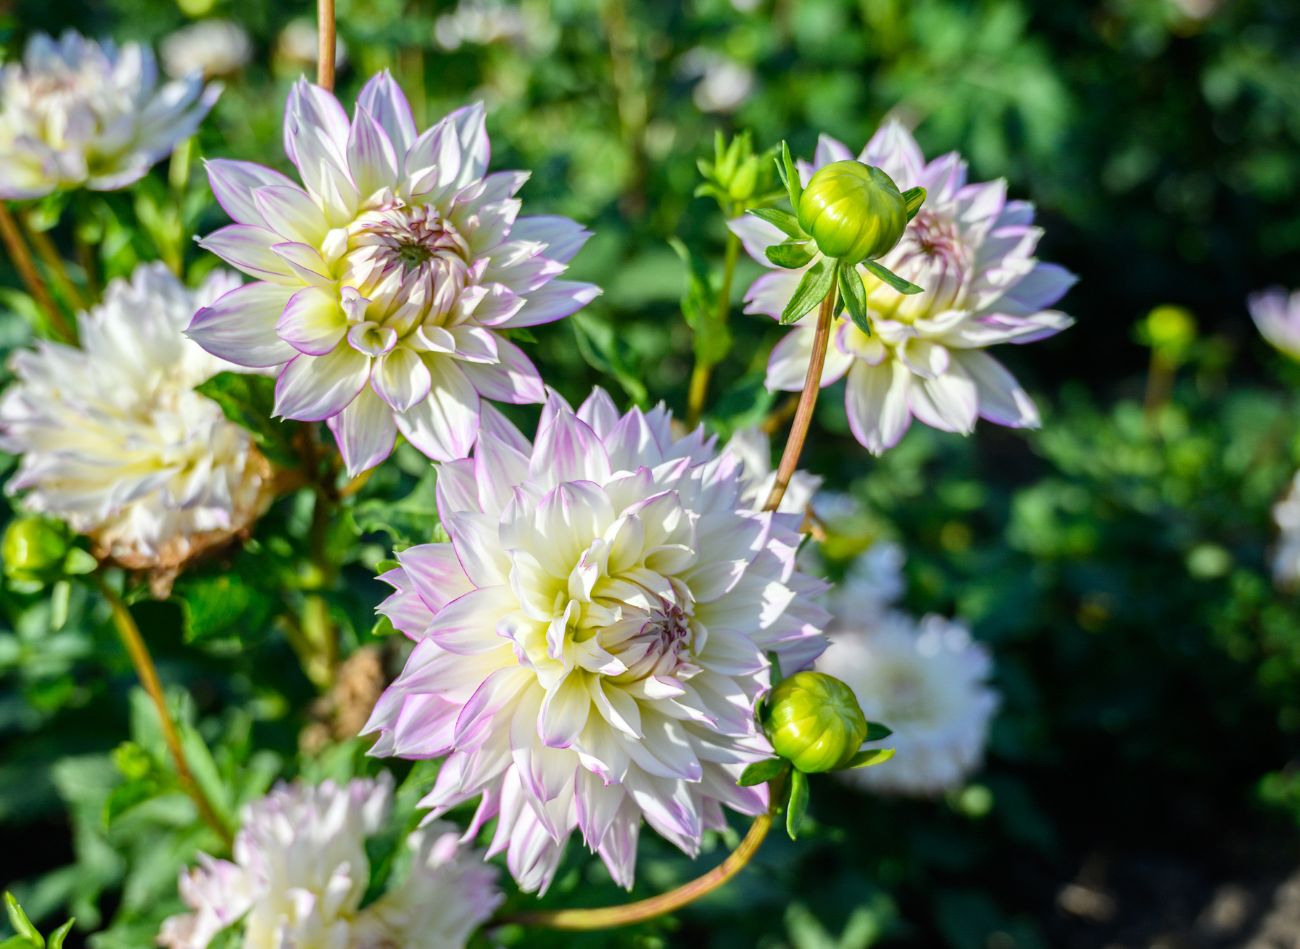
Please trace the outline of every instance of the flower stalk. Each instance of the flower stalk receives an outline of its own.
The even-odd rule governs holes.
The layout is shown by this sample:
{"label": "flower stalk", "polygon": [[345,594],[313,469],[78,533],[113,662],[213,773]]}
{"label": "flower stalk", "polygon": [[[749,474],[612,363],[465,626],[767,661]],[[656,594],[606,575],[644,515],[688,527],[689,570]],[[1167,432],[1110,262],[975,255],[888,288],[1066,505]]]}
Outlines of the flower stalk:
{"label": "flower stalk", "polygon": [[317,85],[332,92],[335,82],[336,24],[335,0],[318,0],[318,58]]}
{"label": "flower stalk", "polygon": [[64,299],[76,310],[81,311],[87,309],[87,302],[70,277],[65,261],[46,232],[34,226],[30,214],[25,214],[20,218],[34,250],[46,268]]}
{"label": "flower stalk", "polygon": [[170,715],[155,664],[137,625],[127,606],[101,575],[97,575],[99,589],[110,607],[115,627],[129,655],[139,680],[155,706],[165,742],[171,756],[182,788],[193,801],[201,817],[218,835],[227,849],[234,843],[231,832],[195,778],[187,762],[179,733]]}
{"label": "flower stalk", "polygon": [[76,334],[51,296],[48,288],[38,272],[30,252],[20,232],[16,220],[6,204],[0,201],[0,238],[16,270],[29,292],[45,315],[50,326],[61,340],[71,343],[76,341]]}
{"label": "flower stalk", "polygon": [[[729,319],[731,290],[741,245],[739,238],[729,230],[724,253],[723,273],[718,298],[717,324],[719,328],[724,327]],[[697,358],[690,381],[688,400],[687,428],[692,429],[699,424],[705,406],[713,366]]]}

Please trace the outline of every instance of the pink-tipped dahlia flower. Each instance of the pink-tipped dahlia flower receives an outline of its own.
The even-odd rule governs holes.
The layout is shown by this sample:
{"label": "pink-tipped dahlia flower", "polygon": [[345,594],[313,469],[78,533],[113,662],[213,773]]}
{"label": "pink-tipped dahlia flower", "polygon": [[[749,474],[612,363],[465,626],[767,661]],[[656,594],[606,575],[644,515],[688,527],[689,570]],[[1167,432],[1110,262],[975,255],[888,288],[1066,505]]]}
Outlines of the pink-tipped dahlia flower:
{"label": "pink-tipped dahlia flower", "polygon": [[823,649],[823,612],[813,597],[824,585],[796,568],[800,514],[759,513],[746,501],[741,459],[716,451],[701,429],[675,438],[666,410],[619,412],[599,388],[576,412],[552,394],[532,444],[489,407],[473,457],[438,466],[439,516],[452,541],[408,548],[383,578],[397,590],[379,609],[416,644],[403,672],[378,702],[366,731],[380,733],[372,753],[406,758],[447,757],[434,787],[423,802],[436,815],[463,801],[482,797],[472,829],[497,818],[490,854],[505,851],[510,871],[526,891],[547,887],[575,828],[622,886],[632,886],[641,820],[689,854],[697,854],[704,830],[723,826],[723,805],[751,815],[766,807],[765,789],[736,786],[744,766],[772,753],[754,720],[754,700],[769,686],[769,651],[791,672],[808,665]]}
{"label": "pink-tipped dahlia flower", "polygon": [[[1050,308],[1076,279],[1060,266],[1038,261],[1033,254],[1043,231],[1034,225],[1032,204],[1007,200],[1005,182],[967,183],[966,163],[954,152],[927,163],[912,135],[895,120],[877,131],[857,160],[882,168],[900,188],[926,187],[927,199],[895,248],[878,260],[881,265],[925,289],[917,295],[903,295],[861,267],[874,335],[867,336],[843,313],[836,319],[822,379],[823,387],[847,376],[846,409],[854,436],[875,455],[898,443],[913,419],[945,431],[970,434],[978,417],[1010,427],[1037,427],[1040,418],[1031,400],[1009,372],[983,349],[999,343],[1028,343],[1053,335],[1072,324],[1072,318]],[[817,320],[806,317],[773,349],[766,380],[769,389],[794,391],[802,389]],[[799,284],[803,270],[775,270],[758,278],[746,294],[747,311],[778,318]],[[763,249],[788,238],[778,228],[752,216],[730,223],[752,257],[771,269]],[[805,183],[817,168],[854,157],[842,143],[822,135],[813,164],[799,163]]]}
{"label": "pink-tipped dahlia flower", "polygon": [[563,217],[517,217],[522,203],[514,196],[528,176],[521,172],[487,173],[489,146],[481,104],[461,109],[418,136],[409,105],[391,76],[381,72],[363,87],[351,121],[332,94],[303,80],[294,87],[286,109],[284,145],[304,185],[260,165],[219,159],[208,163],[212,191],[235,222],[200,241],[203,246],[258,280],[197,313],[187,332],[207,350],[250,368],[283,366],[276,389],[276,415],[306,421],[328,420],[350,473],[373,467],[389,455],[399,431],[415,447],[436,461],[465,457],[478,433],[481,398],[521,404],[545,400],[538,371],[506,332],[567,317],[599,293],[593,285],[557,279],[590,234]]}

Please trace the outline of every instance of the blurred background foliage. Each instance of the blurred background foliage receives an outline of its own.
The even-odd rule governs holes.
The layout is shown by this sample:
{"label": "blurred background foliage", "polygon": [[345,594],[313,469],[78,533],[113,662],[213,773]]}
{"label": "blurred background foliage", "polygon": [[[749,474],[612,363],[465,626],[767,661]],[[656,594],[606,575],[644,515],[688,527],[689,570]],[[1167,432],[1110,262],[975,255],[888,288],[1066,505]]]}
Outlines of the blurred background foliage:
{"label": "blurred background foliage", "polygon": [[[822,130],[858,147],[887,114],[904,118],[929,154],[960,149],[977,179],[1007,177],[1013,195],[1035,200],[1046,235],[1039,252],[1082,277],[1063,304],[1079,325],[1050,342],[1002,355],[1042,402],[1044,430],[1030,435],[985,427],[967,441],[918,428],[881,461],[870,460],[849,437],[839,397],[826,395],[806,465],[866,503],[869,516],[831,531],[844,551],[890,535],[908,548],[909,608],[960,614],[996,652],[1002,704],[985,771],[963,790],[927,804],[861,798],[830,781],[820,783],[808,840],[771,842],[740,881],[672,921],[583,939],[504,932],[511,945],[1040,947],[1150,944],[1231,945],[1276,917],[1275,885],[1295,868],[1294,834],[1300,818],[1300,610],[1269,579],[1270,508],[1300,461],[1296,372],[1255,338],[1244,308],[1248,291],[1296,279],[1300,221],[1300,7],[1289,0],[1104,0],[1092,4],[999,0],[521,0],[517,3],[339,0],[343,100],[374,70],[393,69],[423,125],[472,98],[488,103],[494,168],[529,168],[528,210],[571,215],[596,232],[573,271],[607,291],[579,317],[536,331],[542,375],[573,398],[601,379],[627,400],[684,406],[693,343],[680,306],[689,279],[671,237],[718,269],[726,230],[713,200],[693,195],[716,131],[751,130],[760,149],[784,139],[806,156]],[[0,870],[36,921],[80,920],[67,944],[141,949],[176,902],[176,869],[210,840],[167,770],[158,729],[99,606],[82,590],[0,591]],[[310,498],[281,501],[245,552],[181,582],[176,600],[136,610],[185,722],[213,751],[195,770],[231,812],[283,774],[344,775],[368,769],[343,697],[318,698],[275,619],[284,603],[328,586],[349,654],[370,645],[381,666],[352,668],[361,696],[396,650],[370,612],[382,592],[370,577],[392,546],[427,539],[431,486],[421,459],[403,455],[374,478],[398,502],[364,501],[325,538],[348,563],[337,578],[302,569],[312,546]],[[155,43],[196,18],[228,17],[248,29],[255,49],[186,157],[229,155],[282,165],[280,112],[290,81],[311,69],[311,5],[257,0],[0,0],[0,40],[11,57],[34,30],[63,30]],[[53,233],[62,244],[86,243],[105,278],[158,255],[210,268],[188,239],[222,222],[199,170],[163,164],[138,192],[75,206]],[[776,326],[733,313],[734,348],[718,369],[712,422],[721,430],[760,419],[773,405],[758,384]],[[1141,341],[1140,320],[1160,304],[1185,306],[1200,330],[1171,383]],[[589,903],[617,896],[600,867],[574,851],[547,902]],[[699,869],[667,846],[647,840],[637,893],[670,887]],[[0,319],[0,352],[27,343],[26,321]],[[732,294],[737,301],[757,269],[743,260]],[[0,302],[21,313],[22,300],[0,289]]]}

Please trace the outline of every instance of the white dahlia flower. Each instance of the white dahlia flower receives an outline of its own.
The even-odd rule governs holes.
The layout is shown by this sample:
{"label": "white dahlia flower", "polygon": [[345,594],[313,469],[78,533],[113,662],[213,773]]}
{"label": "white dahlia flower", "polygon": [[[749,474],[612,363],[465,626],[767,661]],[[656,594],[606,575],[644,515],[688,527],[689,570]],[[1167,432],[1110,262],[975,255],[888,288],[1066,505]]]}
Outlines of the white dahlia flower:
{"label": "white dahlia flower", "polygon": [[61,188],[84,187],[100,191],[120,189],[141,178],[152,165],[171,152],[179,141],[193,134],[219,94],[217,86],[204,86],[199,72],[158,88],[154,56],[147,47],[130,43],[119,49],[111,43],[98,44],[68,30],[58,41],[40,33],[29,40],[22,59],[0,67],[0,199],[38,198]]}
{"label": "white dahlia flower", "polygon": [[1273,572],[1276,585],[1281,589],[1292,590],[1300,587],[1300,472],[1296,472],[1286,494],[1273,506],[1273,517],[1278,529],[1278,535],[1273,555]]}
{"label": "white dahlia flower", "polygon": [[377,779],[357,779],[342,787],[330,780],[319,785],[285,784],[245,808],[242,827],[234,843],[233,862],[200,855],[198,866],[180,875],[180,895],[192,912],[165,920],[157,942],[168,949],[206,949],[220,933],[234,926],[241,928],[246,949],[459,949],[500,902],[494,870],[461,849],[458,829],[446,824],[434,824],[417,831],[407,842],[412,858],[403,881],[363,909],[361,905],[371,878],[365,842],[387,824],[392,798],[392,779],[386,772]]}
{"label": "white dahlia flower", "polygon": [[160,49],[164,69],[168,75],[177,78],[185,77],[197,70],[208,78],[229,76],[242,70],[250,61],[252,54],[252,43],[247,31],[237,23],[220,19],[205,19],[177,30],[163,40]]}
{"label": "white dahlia flower", "polygon": [[[769,435],[757,426],[736,431],[723,449],[736,456],[742,464],[741,476],[744,488],[743,499],[755,509],[760,509],[766,502],[775,483],[776,473],[772,463],[772,447]],[[822,478],[802,470],[796,470],[779,505],[780,512],[803,514],[822,483]]]}
{"label": "white dahlia flower", "polygon": [[1300,290],[1289,293],[1281,288],[1274,288],[1251,295],[1248,300],[1248,309],[1261,336],[1277,350],[1294,359],[1300,360]]}
{"label": "white dahlia flower", "polygon": [[133,569],[152,569],[161,578],[173,573],[188,559],[246,529],[262,513],[271,496],[272,469],[243,429],[226,419],[216,402],[192,390],[218,372],[236,368],[215,358],[184,337],[183,329],[195,310],[239,284],[236,274],[215,273],[196,291],[189,290],[161,264],[139,266],[129,281],[118,279],[108,286],[102,304],[78,317],[80,348],[45,341],[12,357],[10,367],[17,379],[0,400],[0,449],[21,456],[17,472],[7,485],[8,493],[22,493],[23,508],[62,519],[94,540],[97,555]]}
{"label": "white dahlia flower", "polygon": [[998,695],[986,684],[991,672],[990,656],[961,623],[930,614],[917,621],[898,611],[880,612],[879,591],[851,576],[841,587],[832,607],[835,618],[829,631],[830,645],[818,662],[819,669],[835,675],[852,688],[868,720],[882,723],[894,731],[890,741],[897,754],[887,767],[852,770],[841,774],[847,780],[876,791],[929,796],[957,786],[981,764],[990,723],[998,705]]}
{"label": "white dahlia flower", "polygon": [[[823,387],[847,376],[846,409],[853,435],[871,452],[878,455],[898,442],[914,418],[937,429],[969,435],[978,418],[1013,427],[1037,427],[1040,418],[1030,398],[1005,368],[983,350],[998,343],[1026,343],[1049,337],[1072,324],[1071,317],[1047,308],[1060,299],[1076,278],[1057,265],[1039,262],[1033,254],[1043,231],[1033,225],[1033,205],[1006,199],[1006,182],[966,183],[966,163],[954,152],[927,163],[911,134],[895,120],[877,131],[858,159],[884,169],[901,189],[925,186],[928,197],[897,246],[878,262],[924,289],[922,294],[902,295],[862,268],[874,335],[863,334],[843,313],[836,319],[822,379]],[[817,320],[806,317],[773,349],[766,378],[769,389],[794,391],[802,389]],[[776,269],[756,280],[746,295],[747,311],[778,317],[799,284],[803,271]],[[730,224],[755,260],[771,269],[763,249],[788,238],[775,227],[749,215]],[[842,143],[822,135],[813,165],[800,164],[805,183],[815,169],[854,157]]]}
{"label": "white dahlia flower", "polygon": [[518,172],[486,173],[489,150],[482,106],[461,109],[418,137],[409,105],[390,75],[382,72],[362,89],[352,121],[331,93],[301,80],[294,88],[286,109],[285,149],[303,177],[305,188],[262,166],[224,159],[208,163],[212,190],[235,222],[204,239],[202,245],[260,281],[235,290],[196,315],[188,334],[214,354],[249,367],[283,366],[276,391],[276,416],[309,421],[328,420],[350,474],[375,466],[390,454],[399,430],[414,447],[438,461],[464,457],[478,433],[481,398],[517,403],[544,401],[543,385],[535,367],[505,332],[567,317],[598,293],[592,285],[557,279],[589,234],[564,217],[517,217],[522,203],[514,196],[528,176]]}
{"label": "white dahlia flower", "polygon": [[410,758],[447,757],[425,805],[436,815],[465,800],[482,797],[473,827],[497,818],[490,854],[505,852],[510,871],[525,891],[546,888],[575,829],[622,886],[632,886],[641,820],[687,853],[697,854],[704,830],[724,826],[723,806],[754,815],[766,807],[765,790],[735,784],[744,766],[771,754],[754,718],[754,700],[769,687],[769,651],[778,654],[785,671],[808,666],[823,648],[823,611],[814,600],[825,585],[795,568],[800,516],[757,512],[746,502],[738,458],[716,451],[701,429],[676,439],[664,408],[621,415],[599,388],[576,412],[552,394],[532,444],[490,407],[473,457],[438,466],[438,510],[451,542],[407,548],[383,579],[397,590],[379,609],[416,644],[403,672],[378,702],[366,732],[380,732],[372,753]]}

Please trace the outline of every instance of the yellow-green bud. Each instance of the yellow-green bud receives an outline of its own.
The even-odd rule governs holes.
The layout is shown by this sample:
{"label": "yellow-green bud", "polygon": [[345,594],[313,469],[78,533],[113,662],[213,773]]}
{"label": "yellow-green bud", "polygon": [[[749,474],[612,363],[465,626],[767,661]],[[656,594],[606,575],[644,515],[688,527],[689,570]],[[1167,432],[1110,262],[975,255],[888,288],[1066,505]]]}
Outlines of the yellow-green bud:
{"label": "yellow-green bud", "polygon": [[852,160],[842,160],[826,165],[814,174],[803,191],[797,207],[798,222],[805,232],[812,236],[823,255],[855,263],[882,256],[895,246],[902,237],[908,222],[906,202],[893,180],[882,169]]}
{"label": "yellow-green bud", "polygon": [[805,773],[818,773],[842,768],[859,751],[868,734],[868,723],[852,690],[840,680],[822,673],[806,671],[797,673],[781,681],[767,696],[763,712],[765,730],[777,754]]}
{"label": "yellow-green bud", "polygon": [[42,582],[60,575],[69,550],[70,537],[65,527],[57,522],[33,516],[15,518],[6,528],[0,550],[2,556],[4,574],[11,579],[26,582]]}

